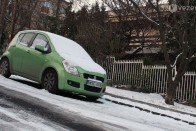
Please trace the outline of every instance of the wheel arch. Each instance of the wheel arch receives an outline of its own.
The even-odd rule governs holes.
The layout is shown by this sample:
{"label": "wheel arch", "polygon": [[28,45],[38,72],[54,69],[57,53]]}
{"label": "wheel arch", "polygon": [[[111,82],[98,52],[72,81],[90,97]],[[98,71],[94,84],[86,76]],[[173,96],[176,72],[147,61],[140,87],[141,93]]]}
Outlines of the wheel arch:
{"label": "wheel arch", "polygon": [[5,59],[4,58],[8,59],[10,66],[10,72],[13,73],[12,60],[11,55],[9,51],[7,51],[2,55],[1,59]]}
{"label": "wheel arch", "polygon": [[47,70],[54,70],[57,74],[58,77],[58,73],[56,69],[52,67],[46,67],[41,74],[41,76],[40,80],[41,80],[44,74]]}
{"label": "wheel arch", "polygon": [[59,77],[61,76],[62,70],[61,70],[58,68],[56,68],[52,66],[47,66],[49,67],[44,68],[42,72],[41,71],[39,81],[41,84],[42,77],[44,73],[48,70],[50,70],[50,69],[55,71],[57,74],[58,80],[58,84],[60,79]]}
{"label": "wheel arch", "polygon": [[[41,83],[42,77],[45,71],[49,70],[47,69],[52,69],[57,73],[58,81],[58,86],[60,86],[62,83],[63,82],[61,78],[65,76],[65,70],[63,66],[59,63],[49,63],[45,65],[40,73],[39,78],[39,83]],[[57,87],[59,88],[61,87]]]}
{"label": "wheel arch", "polygon": [[10,62],[9,58],[7,57],[9,56],[2,56],[1,59],[8,59],[9,61]]}
{"label": "wheel arch", "polygon": [[3,73],[5,74],[1,74],[5,77],[8,78],[11,76],[10,66],[11,68],[10,63],[10,61],[8,57],[7,56],[3,56],[2,58],[1,56],[1,62],[6,61],[7,61],[7,70]]}
{"label": "wheel arch", "polygon": [[[42,79],[41,82],[42,87],[46,89],[47,90],[49,91],[47,92],[54,93],[58,93],[59,87],[59,77],[57,72],[54,68],[50,67],[47,67],[43,72],[41,78]],[[50,87],[45,87],[42,82],[45,82],[43,80],[44,76],[48,73],[45,72],[53,72],[54,74],[54,80],[55,78],[53,85]]]}
{"label": "wheel arch", "polygon": [[5,55],[4,54],[1,58],[1,60],[4,59],[8,59],[9,64],[10,68],[9,66],[11,73],[12,71],[11,61],[9,57]]}

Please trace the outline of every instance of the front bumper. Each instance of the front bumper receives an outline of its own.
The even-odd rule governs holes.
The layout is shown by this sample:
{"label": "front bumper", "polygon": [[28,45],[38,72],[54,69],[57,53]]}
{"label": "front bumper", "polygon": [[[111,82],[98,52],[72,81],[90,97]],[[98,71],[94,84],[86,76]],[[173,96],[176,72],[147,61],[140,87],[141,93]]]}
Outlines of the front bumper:
{"label": "front bumper", "polygon": [[[68,73],[64,71],[64,73],[63,71],[59,77],[59,89],[62,90],[70,92],[72,92],[80,94],[87,96],[100,97],[104,95],[106,88],[106,76],[105,76],[101,74],[92,72],[80,71],[81,72],[79,76],[75,76]],[[102,82],[101,88],[97,87],[89,86],[86,84],[88,78],[97,80]]]}

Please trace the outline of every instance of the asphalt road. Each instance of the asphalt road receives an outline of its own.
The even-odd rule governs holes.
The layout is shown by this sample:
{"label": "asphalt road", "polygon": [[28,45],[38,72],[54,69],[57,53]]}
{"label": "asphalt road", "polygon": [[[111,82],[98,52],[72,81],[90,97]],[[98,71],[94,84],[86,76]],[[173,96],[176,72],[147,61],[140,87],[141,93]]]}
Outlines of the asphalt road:
{"label": "asphalt road", "polygon": [[[39,128],[40,127],[32,126],[37,123],[42,123],[40,124],[47,127],[42,129],[42,130],[46,130],[48,126],[55,130],[69,130],[90,131],[99,131],[110,130],[110,129],[105,127],[112,127],[112,129],[117,129],[121,128],[116,125],[112,125],[91,119],[83,117],[77,114],[70,111],[63,110],[55,106],[45,102],[41,100],[22,93],[7,89],[1,86],[0,87],[0,131],[5,131],[9,130],[10,131],[14,130],[19,131],[17,130],[21,128],[29,130],[38,130]],[[11,123],[13,124],[8,124],[6,123]],[[13,116],[13,114],[15,115],[17,116]],[[122,129],[120,130],[124,130],[126,129]],[[33,123],[32,125],[30,124]],[[108,126],[103,126],[106,125]]]}

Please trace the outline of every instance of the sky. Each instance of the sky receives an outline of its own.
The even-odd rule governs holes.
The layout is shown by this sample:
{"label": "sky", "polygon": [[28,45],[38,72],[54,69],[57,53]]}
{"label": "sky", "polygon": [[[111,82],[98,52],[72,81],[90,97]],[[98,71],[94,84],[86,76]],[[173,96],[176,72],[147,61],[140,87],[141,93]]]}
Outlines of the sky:
{"label": "sky", "polygon": [[[73,5],[74,10],[77,10],[82,7],[83,5],[91,5],[94,4],[96,1],[102,3],[102,0],[81,0],[81,1],[77,0],[74,2],[74,5]],[[82,1],[82,2],[81,2]]]}

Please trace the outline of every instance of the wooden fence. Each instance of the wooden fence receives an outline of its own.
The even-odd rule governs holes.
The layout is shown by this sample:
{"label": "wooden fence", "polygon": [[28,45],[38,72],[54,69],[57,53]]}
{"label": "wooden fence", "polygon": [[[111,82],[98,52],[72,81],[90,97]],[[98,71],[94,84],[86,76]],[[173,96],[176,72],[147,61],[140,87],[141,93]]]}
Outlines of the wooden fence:
{"label": "wooden fence", "polygon": [[[104,66],[106,70],[108,78],[111,81],[112,85],[128,85],[134,87],[141,87],[146,88],[152,92],[161,93],[165,93],[167,89],[167,69],[165,65],[156,65],[152,66],[150,65],[146,66],[144,65],[142,60],[128,61],[130,60],[122,61],[117,60],[116,62],[115,57],[108,57],[104,63],[103,67]],[[180,102],[187,101],[196,100],[196,73],[194,72],[186,72],[182,79],[182,81],[180,82],[176,92],[176,97]],[[176,67],[173,70],[173,75],[175,75],[176,71]]]}

